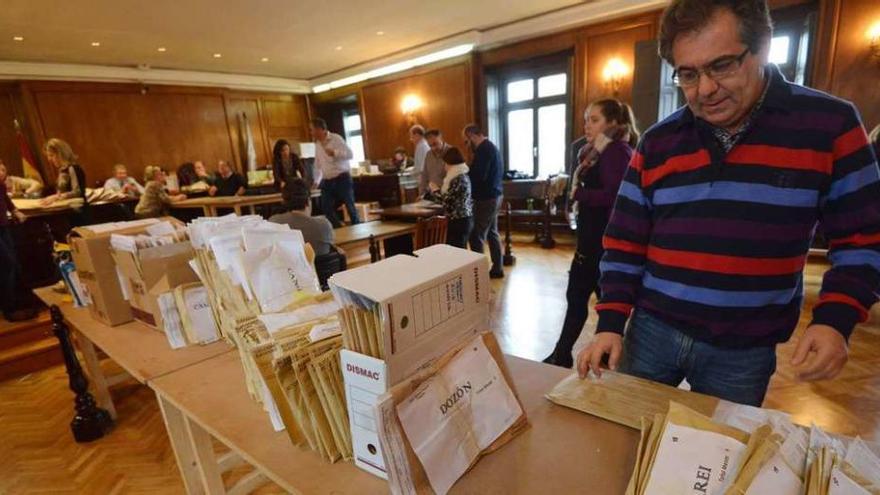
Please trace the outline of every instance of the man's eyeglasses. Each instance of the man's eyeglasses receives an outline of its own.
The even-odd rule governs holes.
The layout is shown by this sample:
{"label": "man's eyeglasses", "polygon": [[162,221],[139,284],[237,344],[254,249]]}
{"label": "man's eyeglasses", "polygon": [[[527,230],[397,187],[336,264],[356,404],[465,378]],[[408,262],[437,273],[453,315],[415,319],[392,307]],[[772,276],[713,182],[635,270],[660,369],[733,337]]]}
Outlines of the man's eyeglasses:
{"label": "man's eyeglasses", "polygon": [[715,81],[720,80],[731,75],[741,68],[744,59],[751,49],[747,48],[739,55],[730,55],[721,57],[706,65],[701,68],[683,68],[675,70],[672,79],[674,84],[680,87],[692,87],[699,84],[701,74],[706,74],[706,76]]}

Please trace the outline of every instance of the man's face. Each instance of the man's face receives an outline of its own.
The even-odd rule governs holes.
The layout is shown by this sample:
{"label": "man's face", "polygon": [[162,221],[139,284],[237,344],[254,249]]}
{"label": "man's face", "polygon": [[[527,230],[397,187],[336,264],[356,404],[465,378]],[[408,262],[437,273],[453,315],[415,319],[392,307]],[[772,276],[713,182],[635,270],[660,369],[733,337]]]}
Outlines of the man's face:
{"label": "man's face", "polygon": [[409,137],[410,141],[414,144],[418,142],[421,137],[422,136],[418,134],[413,132],[410,132]]}
{"label": "man's face", "polygon": [[[715,81],[705,74],[700,74],[698,82],[691,86],[682,87],[687,103],[694,115],[718,127],[734,129],[740,125],[759,98],[764,88],[763,68],[766,63],[769,47],[765,46],[758,54],[747,53],[740,67]],[[672,54],[678,71],[700,69],[724,59],[738,56],[748,48],[740,39],[738,18],[727,9],[719,9],[708,24],[699,31],[678,36],[673,43]]]}
{"label": "man's face", "polygon": [[310,128],[311,134],[314,140],[319,141],[325,141],[328,131],[325,129],[323,129],[312,126]]}
{"label": "man's face", "polygon": [[0,163],[0,182],[5,182],[7,178],[8,174],[7,170],[5,166],[1,161]]}
{"label": "man's face", "polygon": [[207,173],[204,165],[202,161],[198,161],[194,163],[194,170],[198,176],[203,176],[207,175]]}
{"label": "man's face", "polygon": [[116,169],[115,174],[116,179],[120,181],[123,181],[127,179],[127,170],[125,169]]}
{"label": "man's face", "polygon": [[231,174],[232,172],[231,167],[225,161],[222,161],[218,162],[218,170],[221,174],[221,175],[225,177]]}
{"label": "man's face", "polygon": [[438,136],[431,136],[426,139],[430,148],[435,155],[439,156],[442,151],[444,144],[442,137]]}

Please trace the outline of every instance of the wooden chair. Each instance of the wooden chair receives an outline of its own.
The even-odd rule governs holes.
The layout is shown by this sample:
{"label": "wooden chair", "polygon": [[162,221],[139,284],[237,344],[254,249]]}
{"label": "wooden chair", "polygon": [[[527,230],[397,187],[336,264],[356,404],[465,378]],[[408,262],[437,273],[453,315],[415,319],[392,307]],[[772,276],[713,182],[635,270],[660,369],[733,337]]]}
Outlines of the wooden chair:
{"label": "wooden chair", "polygon": [[442,244],[446,242],[448,223],[446,216],[435,216],[427,219],[419,219],[417,225],[415,236],[415,242],[414,249],[420,249],[437,244]]}

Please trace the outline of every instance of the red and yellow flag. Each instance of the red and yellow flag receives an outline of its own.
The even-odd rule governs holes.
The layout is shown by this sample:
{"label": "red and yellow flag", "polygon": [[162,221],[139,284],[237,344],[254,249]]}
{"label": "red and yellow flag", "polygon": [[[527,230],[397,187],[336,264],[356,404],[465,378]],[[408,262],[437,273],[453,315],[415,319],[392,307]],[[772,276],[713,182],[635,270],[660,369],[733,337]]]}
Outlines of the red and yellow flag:
{"label": "red and yellow flag", "polygon": [[26,139],[20,128],[18,121],[14,120],[17,140],[19,144],[21,157],[22,157],[22,168],[23,176],[27,178],[37,180],[44,184],[43,179],[37,168],[36,163]]}

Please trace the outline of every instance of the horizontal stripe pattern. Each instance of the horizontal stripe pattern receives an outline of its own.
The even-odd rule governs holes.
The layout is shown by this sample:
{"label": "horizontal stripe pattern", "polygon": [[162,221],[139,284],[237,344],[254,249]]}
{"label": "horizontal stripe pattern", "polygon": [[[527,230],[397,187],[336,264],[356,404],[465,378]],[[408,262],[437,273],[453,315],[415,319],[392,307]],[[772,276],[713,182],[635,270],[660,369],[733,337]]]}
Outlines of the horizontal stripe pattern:
{"label": "horizontal stripe pattern", "polygon": [[811,239],[819,222],[830,246],[831,269],[826,274],[813,323],[828,324],[848,336],[856,322],[864,318],[880,292],[880,171],[868,147],[866,133],[852,104],[820,92],[790,84],[775,68],[764,106],[747,135],[725,156],[713,159],[695,118],[685,109],[646,131],[623,182],[603,240],[605,253],[600,264],[602,299],[598,306],[600,329],[623,333],[624,316],[634,307],[647,309],[699,339],[728,346],[771,345],[788,339],[797,323],[803,296],[802,273]]}

